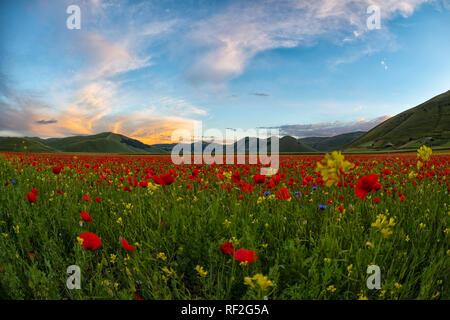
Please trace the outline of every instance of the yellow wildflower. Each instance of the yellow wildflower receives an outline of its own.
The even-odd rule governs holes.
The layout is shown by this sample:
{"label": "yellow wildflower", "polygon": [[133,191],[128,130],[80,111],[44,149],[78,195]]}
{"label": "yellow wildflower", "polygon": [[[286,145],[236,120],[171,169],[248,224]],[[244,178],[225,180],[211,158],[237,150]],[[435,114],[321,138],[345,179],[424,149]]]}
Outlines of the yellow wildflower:
{"label": "yellow wildflower", "polygon": [[358,294],[358,300],[368,300],[368,299],[364,294],[362,291]]}
{"label": "yellow wildflower", "polygon": [[269,287],[273,287],[274,285],[272,281],[268,279],[268,277],[260,273],[259,273],[251,277],[245,277],[244,280],[244,284],[249,285],[252,289],[256,286],[253,282],[255,280],[256,284],[261,290],[266,291]]}
{"label": "yellow wildflower", "polygon": [[204,270],[202,266],[197,265],[195,268],[195,270],[199,273],[197,274],[201,277],[206,277],[208,273],[208,271]]}
{"label": "yellow wildflower", "polygon": [[77,237],[77,242],[78,240],[79,245],[82,245],[84,241],[84,239],[79,237]]}
{"label": "yellow wildflower", "polygon": [[417,157],[423,160],[424,161],[428,161],[432,153],[432,149],[424,145],[417,150]]}
{"label": "yellow wildflower", "polygon": [[325,182],[326,180],[326,186],[329,187],[334,184],[338,184],[342,175],[348,173],[350,169],[354,168],[354,164],[348,161],[344,160],[344,156],[342,155],[340,151],[334,151],[330,154],[326,154],[324,159],[320,162],[317,162],[317,171],[319,171]]}
{"label": "yellow wildflower", "polygon": [[388,221],[387,215],[382,214],[378,214],[377,217],[376,221],[371,224],[372,227],[375,227],[379,229],[379,230],[384,236],[386,239],[391,233],[392,235],[392,230],[389,228],[395,226],[395,219],[391,217]]}
{"label": "yellow wildflower", "polygon": [[226,220],[222,223],[226,226],[224,227],[228,227],[232,224],[231,223],[228,219],[224,219]]}
{"label": "yellow wildflower", "polygon": [[350,277],[352,272],[353,266],[353,264],[350,264],[348,267],[347,265],[348,277]]}
{"label": "yellow wildflower", "polygon": [[162,259],[160,260],[166,261],[167,258],[164,252],[159,252],[157,255],[157,259]]}
{"label": "yellow wildflower", "polygon": [[327,287],[327,291],[334,293],[336,291],[336,287],[335,289],[334,285],[331,285]]}
{"label": "yellow wildflower", "polygon": [[163,271],[167,274],[168,277],[170,277],[176,274],[176,273],[171,267],[170,269],[166,267],[163,267],[162,270]]}

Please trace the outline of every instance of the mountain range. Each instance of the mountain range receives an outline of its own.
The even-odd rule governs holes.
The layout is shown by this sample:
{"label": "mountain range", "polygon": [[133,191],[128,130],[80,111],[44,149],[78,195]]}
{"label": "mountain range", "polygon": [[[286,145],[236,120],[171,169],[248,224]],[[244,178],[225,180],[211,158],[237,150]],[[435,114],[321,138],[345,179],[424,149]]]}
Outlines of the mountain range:
{"label": "mountain range", "polygon": [[[281,137],[279,141],[279,153],[296,153],[329,152],[335,150],[341,150],[351,152],[359,152],[393,150],[408,150],[416,149],[424,144],[434,147],[443,148],[450,148],[450,90],[416,106],[388,119],[367,132],[360,131],[342,134],[331,137],[308,137],[299,139],[289,136]],[[177,143],[147,145],[138,140],[127,137],[123,135],[110,132],[105,132],[100,134],[57,138],[42,139],[38,137],[0,137],[0,152],[24,152],[47,153],[65,152],[88,153],[146,154],[168,154]],[[201,150],[212,145],[207,140],[190,144],[191,153],[194,153],[196,144],[201,144]],[[248,152],[249,143],[250,139],[255,139],[258,147],[260,139],[246,137],[240,142],[245,142],[245,152]],[[237,151],[238,142],[234,142],[232,150]],[[215,145],[219,148],[223,147],[224,154],[226,149],[225,145]],[[271,138],[266,141],[269,147]]]}
{"label": "mountain range", "polygon": [[[61,138],[54,138],[42,139],[38,137],[26,137],[22,138],[12,137],[0,137],[0,152],[22,152],[45,153],[70,152],[77,153],[105,153],[128,154],[169,154],[177,143],[148,145],[143,143],[138,140],[127,137],[123,135],[110,132],[105,132],[96,135],[76,136]],[[363,132],[357,132],[353,133],[340,135],[333,137],[315,137],[299,139],[289,136],[284,136],[279,139],[279,151],[282,153],[305,153],[329,151],[341,148],[344,144],[365,133]],[[251,138],[246,137],[233,144],[232,148],[237,154],[239,142],[243,143],[245,153],[249,153],[249,144],[250,140],[254,139],[259,153],[259,143],[266,143],[268,152],[270,152],[270,142],[271,138],[267,139]],[[180,144],[180,145],[191,150],[192,155],[199,147],[203,151],[208,146],[213,147],[222,148],[224,155],[226,152],[226,145],[212,144],[206,141],[191,143],[190,145]]]}

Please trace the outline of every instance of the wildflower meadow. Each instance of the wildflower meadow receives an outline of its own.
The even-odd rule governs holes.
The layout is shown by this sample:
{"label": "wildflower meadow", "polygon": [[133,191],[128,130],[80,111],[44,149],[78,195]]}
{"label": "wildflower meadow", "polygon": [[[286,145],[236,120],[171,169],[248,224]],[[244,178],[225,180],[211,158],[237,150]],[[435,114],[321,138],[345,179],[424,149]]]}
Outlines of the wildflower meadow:
{"label": "wildflower meadow", "polygon": [[[307,299],[449,299],[450,252],[449,241],[450,219],[450,156],[448,152],[434,153],[424,146],[415,153],[391,154],[343,154],[336,152],[324,155],[280,155],[280,168],[273,176],[260,175],[261,164],[173,164],[169,156],[2,153],[0,159],[0,299]],[[379,288],[370,288],[368,266],[379,267]],[[71,266],[79,271],[79,289],[68,286]]]}

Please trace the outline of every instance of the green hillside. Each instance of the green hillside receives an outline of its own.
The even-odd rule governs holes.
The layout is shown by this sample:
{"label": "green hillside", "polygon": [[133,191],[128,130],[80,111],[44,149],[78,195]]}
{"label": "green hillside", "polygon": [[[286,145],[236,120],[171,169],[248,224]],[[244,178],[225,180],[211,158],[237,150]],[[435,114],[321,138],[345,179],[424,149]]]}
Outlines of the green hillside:
{"label": "green hillside", "polygon": [[448,145],[450,138],[450,91],[447,91],[413,108],[407,110],[385,121],[344,147],[348,151],[391,149],[401,149],[416,148],[424,144],[431,146],[443,146]]}
{"label": "green hillside", "polygon": [[19,152],[42,153],[51,153],[56,151],[48,146],[47,146],[40,142],[33,139],[27,138],[6,137],[0,139],[0,152]]}
{"label": "green hillside", "polygon": [[312,137],[300,138],[299,141],[308,146],[319,151],[328,152],[336,150],[341,150],[343,146],[351,142],[365,133],[364,131],[357,131],[359,132],[354,132],[342,134],[331,137]]}
{"label": "green hillside", "polygon": [[53,138],[44,140],[46,145],[58,151],[67,152],[105,153],[140,154],[150,153],[155,154],[166,153],[165,151],[145,144],[137,140],[132,139],[122,135],[109,132],[106,132],[95,135],[85,136],[76,136],[64,138]]}
{"label": "green hillside", "polygon": [[293,137],[289,136],[283,136],[279,141],[279,152],[291,153],[291,152],[295,153],[296,152],[313,152],[317,151],[316,149],[303,143],[303,142]]}

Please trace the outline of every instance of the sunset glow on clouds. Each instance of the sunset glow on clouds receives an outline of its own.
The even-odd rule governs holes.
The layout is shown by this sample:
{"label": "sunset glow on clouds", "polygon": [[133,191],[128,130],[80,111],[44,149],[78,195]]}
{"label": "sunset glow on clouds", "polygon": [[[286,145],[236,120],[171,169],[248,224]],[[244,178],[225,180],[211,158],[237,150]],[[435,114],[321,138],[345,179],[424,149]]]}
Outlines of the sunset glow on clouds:
{"label": "sunset glow on clouds", "polygon": [[[450,7],[446,1],[405,0],[363,1],[349,0],[293,1],[224,1],[220,3],[184,4],[169,5],[156,1],[41,1],[2,2],[1,27],[5,36],[1,40],[2,59],[0,73],[0,136],[24,136],[59,137],[109,131],[126,135],[146,143],[170,142],[171,133],[177,129],[190,129],[196,121],[202,121],[206,127],[222,129],[229,127],[253,128],[260,127],[278,127],[284,135],[324,135],[371,129],[388,115],[394,115],[448,89],[450,85],[450,62],[443,56],[450,46],[438,36],[450,27],[448,16]],[[366,9],[371,3],[381,7],[382,28],[376,31],[368,30]],[[80,5],[82,17],[81,30],[66,29],[67,5]],[[421,47],[421,39],[429,39],[428,32],[433,32],[435,42]],[[390,68],[380,68],[380,61],[388,63]],[[439,76],[430,71],[439,69]]]}

